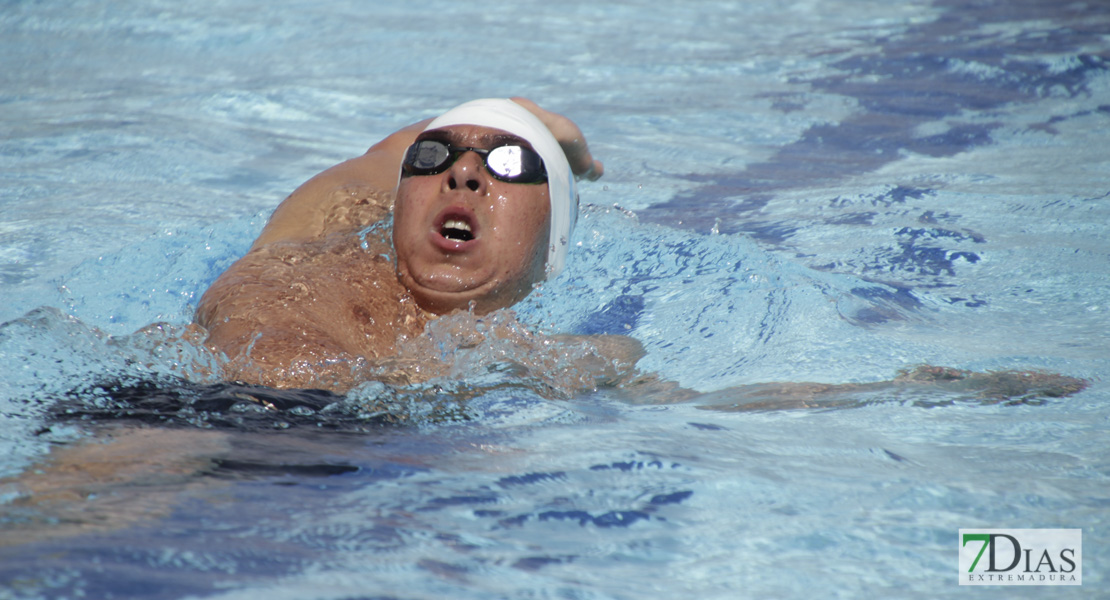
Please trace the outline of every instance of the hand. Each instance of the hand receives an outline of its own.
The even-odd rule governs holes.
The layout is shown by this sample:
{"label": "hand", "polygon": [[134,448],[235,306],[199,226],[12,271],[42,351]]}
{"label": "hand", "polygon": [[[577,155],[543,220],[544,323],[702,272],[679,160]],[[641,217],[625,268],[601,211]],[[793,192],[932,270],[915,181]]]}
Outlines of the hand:
{"label": "hand", "polygon": [[511,100],[524,107],[534,114],[544,123],[554,136],[562,148],[574,175],[579,179],[594,181],[600,178],[604,172],[603,164],[592,157],[583,134],[577,125],[567,117],[541,108],[534,102],[526,98],[512,96]]}

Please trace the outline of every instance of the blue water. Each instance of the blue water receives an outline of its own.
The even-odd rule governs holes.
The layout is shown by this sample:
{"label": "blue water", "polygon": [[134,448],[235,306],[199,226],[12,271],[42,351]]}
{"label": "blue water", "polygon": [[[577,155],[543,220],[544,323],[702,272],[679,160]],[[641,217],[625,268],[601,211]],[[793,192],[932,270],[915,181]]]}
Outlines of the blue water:
{"label": "blue water", "polygon": [[[233,3],[9,2],[0,5],[0,444],[0,528],[24,527],[24,544],[0,549],[0,597],[91,598],[955,598],[958,528],[1082,528],[1085,572],[1082,588],[979,588],[982,597],[1099,597],[1109,564],[1110,248],[1104,238],[1110,214],[1110,11],[1101,3],[1015,2],[520,2],[509,9],[488,3],[246,2]],[[66,515],[16,506],[27,494],[17,476],[94,434],[98,420],[57,419],[58,406],[112,409],[95,385],[104,381],[216,381],[205,371],[214,359],[187,338],[193,308],[209,282],[244,252],[277,202],[303,181],[401,127],[474,97],[524,95],[577,120],[607,170],[604,179],[581,187],[583,209],[566,272],[517,308],[518,318],[536,333],[623,333],[641,341],[648,352],[639,369],[705,395],[680,404],[642,405],[668,399],[632,388],[573,394],[553,372],[520,372],[498,347],[449,351],[454,375],[422,387],[369,383],[333,403],[347,416],[210,428],[204,414],[163,410],[152,426],[171,448],[217,458],[203,474],[165,475],[84,492]],[[941,391],[849,394],[852,409],[725,412],[698,408],[737,387],[768,382],[874,383],[923,363],[972,370],[1036,369],[1090,380],[1088,389],[1068,397],[999,404]],[[357,425],[381,404],[412,416],[407,426]]]}

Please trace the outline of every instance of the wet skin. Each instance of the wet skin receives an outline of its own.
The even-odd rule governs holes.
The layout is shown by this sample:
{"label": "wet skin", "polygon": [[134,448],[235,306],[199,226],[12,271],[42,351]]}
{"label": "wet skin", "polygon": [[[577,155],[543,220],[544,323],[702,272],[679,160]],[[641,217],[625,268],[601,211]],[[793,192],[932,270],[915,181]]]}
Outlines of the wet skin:
{"label": "wet skin", "polygon": [[[278,208],[248,254],[221,275],[201,299],[196,321],[208,331],[207,345],[229,357],[223,366],[223,378],[277,387],[317,387],[343,392],[377,371],[377,365],[398,356],[403,342],[419,337],[430,320],[454,311],[467,310],[480,314],[515,305],[545,279],[551,214],[547,183],[510,183],[492,177],[478,152],[464,152],[441,173],[396,178],[404,152],[416,139],[435,139],[459,146],[486,150],[508,144],[530,147],[528,142],[498,129],[463,124],[424,132],[420,122],[389,136],[362,156],[333,167],[302,185]],[[598,178],[604,168],[590,156],[580,132],[568,119],[536,108],[585,177]],[[622,359],[633,364],[640,354],[639,344],[599,340],[606,350],[619,350]],[[393,214],[392,236],[365,233],[368,228]],[[412,365],[427,378],[442,369],[431,356],[425,364]]]}
{"label": "wet skin", "polygon": [[[406,178],[393,193],[403,151],[423,132],[424,122],[393,134],[362,155],[322,173],[299,188],[279,207],[249,253],[219,277],[200,302],[196,321],[208,329],[207,343],[230,358],[224,377],[278,387],[324,387],[342,392],[360,380],[357,362],[394,358],[403,339],[420,336],[430,318],[474,304],[477,313],[513,305],[543,279],[550,215],[546,185],[509,184],[490,177],[477,153],[468,152],[442,174]],[[27,526],[0,543],[22,544],[44,537],[110,529],[165,515],[182,492],[215,479],[197,475],[214,471],[216,459],[233,452],[223,433],[136,428],[124,425],[55,451],[22,476],[0,482],[19,490],[19,498],[8,505]],[[897,401],[924,389],[931,406],[966,398],[987,402],[1063,397],[1084,389],[1086,382],[1053,374],[1023,373],[978,374],[933,368],[915,370],[888,382],[869,384],[763,384],[699,394],[649,375],[633,378],[632,366],[641,350],[631,337],[595,338],[598,365],[586,367],[582,388],[603,384],[620,386],[618,393],[633,403],[691,403],[710,410],[766,410],[804,408],[846,408],[884,401]],[[602,174],[603,166],[592,158],[577,127],[569,120],[517,99],[540,117],[560,142],[576,175],[594,180]],[[459,126],[427,135],[444,135],[455,145],[492,148],[500,131]],[[360,232],[388,216],[396,199],[393,238],[360,237]],[[614,373],[612,355],[632,357]],[[958,395],[931,399],[930,389]]]}
{"label": "wet skin", "polygon": [[[543,280],[550,231],[550,204],[547,184],[508,183],[492,177],[485,167],[484,159],[476,152],[465,152],[442,173],[401,178],[394,210],[393,241],[397,256],[397,273],[399,280],[425,310],[438,314],[471,308],[480,313],[511,306],[529,294],[534,285]],[[457,126],[424,132],[417,140],[433,139],[459,146],[488,149],[510,143],[530,147],[524,140],[492,128],[472,126]]]}

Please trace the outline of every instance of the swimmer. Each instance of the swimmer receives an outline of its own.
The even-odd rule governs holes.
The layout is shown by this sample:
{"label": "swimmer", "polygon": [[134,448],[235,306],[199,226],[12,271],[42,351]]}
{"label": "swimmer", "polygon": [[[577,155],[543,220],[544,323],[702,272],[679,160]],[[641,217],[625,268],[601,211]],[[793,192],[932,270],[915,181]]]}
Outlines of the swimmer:
{"label": "swimmer", "polygon": [[[403,350],[414,346],[429,322],[450,312],[469,311],[479,315],[514,305],[563,269],[578,208],[577,179],[596,180],[605,172],[601,162],[593,158],[581,130],[571,120],[523,98],[475,100],[459,106],[438,117],[405,127],[370,148],[365,154],[324,171],[301,186],[280,205],[246,255],[220,276],[202,297],[195,320],[208,331],[207,344],[227,356],[223,379],[278,388],[322,388],[342,393],[368,378],[401,384],[432,378],[447,371],[430,353],[414,358]],[[866,386],[793,383],[734,388],[704,396],[633,369],[643,350],[634,339],[622,336],[583,336],[596,352],[581,387],[622,383],[632,402],[694,402],[727,410],[838,405],[831,399],[844,393],[921,386],[963,386],[982,391],[1006,388],[1000,397],[1011,398],[1026,390],[1051,389],[1039,395],[1069,395],[1084,386],[1080,381],[1049,374],[969,374],[935,379],[936,367],[921,368],[889,381]]]}
{"label": "swimmer", "polygon": [[[475,101],[393,133],[358,157],[324,171],[297,189],[277,209],[246,255],[220,276],[202,297],[195,320],[207,330],[207,344],[227,356],[223,378],[275,388],[327,388],[341,393],[367,378],[412,380],[439,375],[434,360],[393,363],[434,318],[463,310],[479,315],[514,305],[563,268],[577,209],[576,179],[599,179],[604,166],[591,155],[581,131],[572,121],[523,99]],[[71,445],[61,444],[33,468],[0,483],[11,499],[0,506],[0,547],[25,544],[46,538],[106,531],[160,518],[190,489],[223,481],[215,476],[228,457],[242,458],[243,450],[225,433],[192,427],[183,429],[145,428],[142,411],[124,410],[113,420],[94,425],[95,435]],[[1083,380],[1042,372],[974,373],[930,366],[907,371],[890,381],[860,384],[780,383],[747,385],[708,393],[696,393],[632,368],[642,352],[634,340],[620,336],[589,336],[600,360],[584,369],[620,386],[613,396],[634,404],[688,403],[706,410],[735,411],[850,408],[889,401],[934,406],[955,402],[1033,402],[1072,395],[1088,385]],[[239,402],[260,391],[230,383],[222,397]],[[173,425],[177,409],[155,417],[154,422]],[[271,411],[282,409],[260,400]]]}
{"label": "swimmer", "polygon": [[[429,321],[458,310],[483,314],[513,305],[563,268],[578,209],[577,179],[597,180],[603,173],[603,163],[593,158],[581,130],[571,120],[523,98],[475,100],[459,106],[434,119],[410,125],[380,141],[361,156],[332,167],[303,184],[278,207],[246,255],[221,275],[202,297],[195,320],[208,331],[207,344],[227,356],[224,378],[276,387],[315,387],[344,392],[371,368],[398,356],[400,345],[421,335]],[[601,352],[623,355],[633,364],[640,350],[634,341],[611,336],[595,338]],[[419,369],[426,376],[435,371],[434,365],[408,369],[403,379]]]}

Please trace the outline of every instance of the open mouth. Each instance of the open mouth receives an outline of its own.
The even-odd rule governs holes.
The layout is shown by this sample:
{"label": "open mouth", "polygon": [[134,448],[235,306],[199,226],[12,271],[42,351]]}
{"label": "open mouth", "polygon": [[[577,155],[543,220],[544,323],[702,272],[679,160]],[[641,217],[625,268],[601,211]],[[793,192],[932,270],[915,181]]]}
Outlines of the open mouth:
{"label": "open mouth", "polygon": [[466,242],[475,239],[474,233],[470,224],[464,220],[455,218],[450,218],[445,220],[440,228],[439,232],[445,239],[458,242]]}
{"label": "open mouth", "polygon": [[434,232],[437,243],[444,250],[450,252],[459,252],[471,247],[470,242],[476,241],[480,234],[480,227],[474,214],[470,209],[460,206],[453,206],[442,211],[436,218]]}

